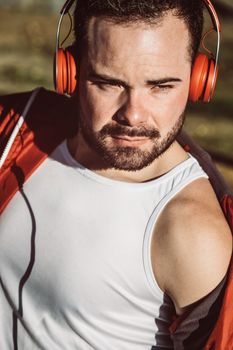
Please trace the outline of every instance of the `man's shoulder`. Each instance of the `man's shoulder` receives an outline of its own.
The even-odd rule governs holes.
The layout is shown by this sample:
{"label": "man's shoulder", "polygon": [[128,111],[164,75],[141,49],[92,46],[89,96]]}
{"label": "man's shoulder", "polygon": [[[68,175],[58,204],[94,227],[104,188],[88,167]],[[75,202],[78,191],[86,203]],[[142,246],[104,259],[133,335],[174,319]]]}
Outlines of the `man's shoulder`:
{"label": "man's shoulder", "polygon": [[208,180],[204,179],[198,179],[184,189],[174,198],[170,202],[166,207],[160,217],[156,227],[155,238],[158,233],[158,239],[155,239],[155,244],[158,244],[157,250],[159,254],[161,268],[159,277],[163,288],[172,298],[178,311],[200,299],[209,293],[219,284],[226,274],[229,265],[232,249],[232,238],[230,230],[214,192]]}
{"label": "man's shoulder", "polygon": [[[165,209],[166,215],[170,215],[175,221],[180,222],[181,217],[183,222],[185,220],[192,221],[193,224],[198,223],[196,224],[200,225],[200,219],[207,220],[209,228],[216,223],[215,220],[219,220],[225,222],[225,219],[220,205],[213,188],[208,179],[201,177],[196,180],[192,181],[189,185],[183,188],[167,205]],[[210,221],[210,216],[214,215],[213,216],[214,221]]]}
{"label": "man's shoulder", "polygon": [[[201,249],[196,252],[202,254],[204,245],[207,249],[206,256],[211,258],[211,254],[215,251],[213,246],[211,250],[211,243],[221,246],[221,242],[227,241],[232,239],[231,232],[215,193],[208,179],[204,178],[201,178],[194,181],[185,188],[170,201],[165,209],[164,214],[163,223],[167,228],[167,238],[170,239],[182,240],[190,249],[194,248]],[[168,217],[171,224],[167,227],[167,221]]]}

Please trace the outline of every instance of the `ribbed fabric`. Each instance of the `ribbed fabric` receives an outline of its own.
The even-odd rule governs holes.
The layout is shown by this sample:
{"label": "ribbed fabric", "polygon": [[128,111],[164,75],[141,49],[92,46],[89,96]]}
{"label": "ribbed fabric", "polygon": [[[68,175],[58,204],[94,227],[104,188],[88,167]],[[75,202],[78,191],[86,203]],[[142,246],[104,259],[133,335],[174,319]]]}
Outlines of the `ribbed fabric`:
{"label": "ribbed fabric", "polygon": [[14,337],[18,345],[18,350],[32,350],[36,349],[57,350],[135,350],[168,349],[172,348],[168,327],[170,323],[173,307],[170,301],[159,288],[154,278],[151,265],[150,246],[153,229],[160,212],[173,196],[195,179],[206,176],[195,159],[191,157],[160,178],[146,183],[128,183],[112,180],[99,175],[83,167],[72,158],[64,141],[30,178],[25,185],[23,193],[17,193],[0,218],[1,233],[0,238],[0,274],[1,278],[0,297],[0,349],[13,350],[13,326],[12,309],[18,311],[17,333]]}

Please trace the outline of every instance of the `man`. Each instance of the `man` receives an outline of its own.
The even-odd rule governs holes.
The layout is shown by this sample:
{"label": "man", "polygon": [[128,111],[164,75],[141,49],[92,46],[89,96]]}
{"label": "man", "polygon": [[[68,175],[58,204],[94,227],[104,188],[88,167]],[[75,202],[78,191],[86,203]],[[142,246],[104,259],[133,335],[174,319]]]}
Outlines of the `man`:
{"label": "man", "polygon": [[[232,252],[232,240],[230,230],[206,174],[195,159],[176,141],[183,124],[186,105],[188,99],[192,64],[196,55],[202,29],[202,1],[180,1],[91,1],[76,3],[75,24],[77,57],[77,85],[71,99],[40,90],[21,130],[2,171],[2,198],[7,197],[1,219],[0,247],[1,285],[0,349],[123,349],[200,349],[204,347],[217,318],[222,299],[222,291]],[[2,132],[4,145],[28,95],[2,97]],[[191,321],[193,333],[184,329],[171,339],[169,327],[175,315],[186,315],[207,298],[208,302],[203,314]]]}

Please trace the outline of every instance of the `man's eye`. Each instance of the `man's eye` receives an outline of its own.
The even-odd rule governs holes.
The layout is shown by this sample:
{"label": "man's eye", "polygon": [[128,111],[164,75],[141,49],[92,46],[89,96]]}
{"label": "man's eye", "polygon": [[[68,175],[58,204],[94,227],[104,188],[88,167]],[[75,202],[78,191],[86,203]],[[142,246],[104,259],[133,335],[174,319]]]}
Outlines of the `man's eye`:
{"label": "man's eye", "polygon": [[118,84],[120,83],[108,82],[96,81],[92,83],[95,85],[96,85],[101,88],[116,87],[122,88],[122,85]]}
{"label": "man's eye", "polygon": [[161,84],[163,85],[156,85],[152,87],[152,90],[163,91],[164,91],[174,88],[174,85],[171,85],[167,84],[169,85],[165,85]]}

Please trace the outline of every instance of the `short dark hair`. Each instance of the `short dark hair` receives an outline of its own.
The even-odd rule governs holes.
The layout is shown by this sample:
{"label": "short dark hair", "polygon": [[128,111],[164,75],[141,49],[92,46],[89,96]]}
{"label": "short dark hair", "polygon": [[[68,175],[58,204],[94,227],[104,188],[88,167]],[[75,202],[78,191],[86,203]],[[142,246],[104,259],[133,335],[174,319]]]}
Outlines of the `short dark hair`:
{"label": "short dark hair", "polygon": [[138,21],[141,22],[150,23],[160,19],[166,15],[170,10],[179,18],[183,19],[186,24],[190,34],[190,54],[192,63],[197,53],[202,35],[203,25],[203,0],[77,0],[74,15],[74,25],[75,43],[76,44],[79,57],[84,46],[87,32],[87,27],[89,20],[93,17],[100,17],[119,23],[130,23]]}

